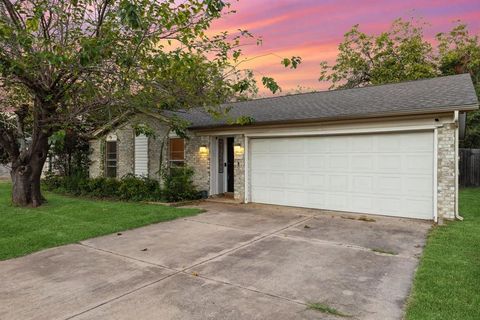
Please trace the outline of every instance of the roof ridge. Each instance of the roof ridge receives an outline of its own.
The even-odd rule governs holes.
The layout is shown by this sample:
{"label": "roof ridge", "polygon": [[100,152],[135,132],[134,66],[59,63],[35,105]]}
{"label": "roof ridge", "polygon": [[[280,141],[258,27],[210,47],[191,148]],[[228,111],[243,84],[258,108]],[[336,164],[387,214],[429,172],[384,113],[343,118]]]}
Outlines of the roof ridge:
{"label": "roof ridge", "polygon": [[461,77],[466,75],[470,76],[470,73],[461,73],[463,74],[447,75],[438,76],[436,77],[419,79],[379,84],[372,84],[365,86],[361,87],[347,88],[339,88],[331,90],[325,90],[309,92],[290,94],[283,95],[281,96],[263,97],[255,99],[239,101],[228,102],[221,105],[237,105],[245,103],[258,101],[278,99],[282,98],[298,96],[302,95],[321,94],[326,94],[335,92],[352,90],[353,91],[370,88],[386,86],[390,86],[409,83],[416,82],[432,81],[437,79],[453,77]]}

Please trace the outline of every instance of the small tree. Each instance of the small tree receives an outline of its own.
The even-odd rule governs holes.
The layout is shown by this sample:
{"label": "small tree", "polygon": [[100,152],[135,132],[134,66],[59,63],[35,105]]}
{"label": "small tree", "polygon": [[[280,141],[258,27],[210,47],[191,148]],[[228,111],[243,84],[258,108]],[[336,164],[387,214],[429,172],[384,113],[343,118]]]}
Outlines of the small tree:
{"label": "small tree", "polygon": [[322,62],[320,81],[332,81],[332,88],[351,88],[374,84],[389,83],[433,77],[438,75],[431,44],[423,38],[423,32],[422,25],[414,21],[405,21],[401,19],[396,19],[389,30],[378,35],[369,35],[360,31],[357,24],[344,35],[344,41],[338,46],[339,53],[334,66],[328,66],[327,62]]}
{"label": "small tree", "polygon": [[[470,34],[465,24],[459,24],[447,33],[441,33],[437,35],[438,45],[438,54],[439,68],[442,75],[448,75],[466,73],[471,75],[476,91],[478,97],[480,97],[480,44],[478,36]],[[480,148],[480,112],[478,110],[467,114],[467,130],[465,138],[463,142],[463,146],[469,148]]]}
{"label": "small tree", "polygon": [[[213,106],[235,97],[255,92],[255,83],[250,71],[235,68],[241,58],[240,39],[252,36],[245,30],[235,37],[225,33],[210,37],[205,33],[212,21],[228,11],[229,4],[221,0],[46,0],[28,1],[0,0],[0,82],[4,90],[0,107],[0,144],[8,154],[13,185],[12,200],[15,205],[39,206],[43,200],[40,189],[40,177],[49,149],[49,138],[58,130],[68,130],[79,123],[95,127],[114,114],[134,108],[141,108],[153,111],[186,109],[202,106]],[[264,85],[277,91],[279,85],[269,79]],[[287,66],[292,65],[287,58],[283,63]]]}
{"label": "small tree", "polygon": [[[438,47],[434,48],[423,36],[423,28],[420,23],[413,21],[408,22],[397,18],[393,23],[389,31],[384,32],[379,35],[369,35],[359,31],[358,24],[345,34],[343,42],[338,46],[339,54],[334,65],[330,66],[325,62],[321,63],[321,72],[320,81],[332,81],[332,88],[346,88],[359,87],[374,84],[380,84],[434,77],[439,76],[466,73],[471,75],[478,96],[480,96],[480,45],[478,36],[470,34],[466,25],[458,24],[450,32],[437,34]],[[480,111],[468,113],[467,122],[467,131],[465,139],[462,143],[465,147],[480,148]]]}

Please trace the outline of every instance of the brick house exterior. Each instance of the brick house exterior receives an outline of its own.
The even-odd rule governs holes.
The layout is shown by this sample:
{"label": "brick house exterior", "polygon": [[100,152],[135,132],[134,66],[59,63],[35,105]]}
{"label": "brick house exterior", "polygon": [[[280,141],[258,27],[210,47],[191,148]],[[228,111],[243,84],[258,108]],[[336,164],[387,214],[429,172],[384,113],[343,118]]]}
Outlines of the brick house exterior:
{"label": "brick house exterior", "polygon": [[[295,121],[294,117],[299,113],[307,112],[301,108],[307,99],[327,99],[329,103],[336,103],[329,92],[264,99],[239,104],[239,109],[233,108],[233,113],[243,110],[254,118],[275,117],[260,113],[283,103],[299,106],[291,121],[254,122],[248,125],[231,125],[206,118],[193,112],[186,117],[192,124],[187,133],[188,138],[184,140],[184,163],[194,169],[194,182],[198,189],[207,191],[209,195],[228,193],[241,202],[257,202],[310,207],[322,209],[379,214],[428,219],[453,219],[458,216],[458,155],[459,133],[464,129],[459,119],[460,112],[472,110],[478,107],[471,80],[465,76],[454,76],[395,85],[373,87],[375,95],[366,88],[352,90],[351,94],[356,95],[354,108],[361,108],[362,100],[367,105],[386,91],[384,100],[393,102],[384,108],[394,108],[394,114],[383,110],[374,116],[357,115],[350,117],[324,118],[315,115],[310,121]],[[168,166],[170,150],[169,141],[177,138],[169,129],[167,123],[145,114],[139,113],[110,130],[104,131],[91,141],[92,152],[91,177],[104,175],[105,156],[102,151],[109,136],[117,140],[117,178],[135,171],[135,125],[144,124],[152,128],[155,134],[148,138],[148,176],[161,181],[159,171],[162,166]],[[348,174],[329,173],[329,169],[311,169],[302,175],[298,172],[306,162],[322,156],[313,146],[319,146],[329,141],[336,141],[335,148],[344,146],[349,153],[343,153]],[[288,196],[306,188],[294,188],[298,181],[304,184],[318,176],[317,185],[321,180],[333,190],[346,178],[345,190],[335,191],[318,189],[318,198],[327,197],[325,206],[299,194],[298,199],[309,199],[300,203],[290,200],[263,198],[255,193],[267,195],[277,191]],[[266,186],[255,176],[262,158],[274,163],[278,157],[300,160],[297,168],[282,160],[277,176],[282,176],[285,183],[284,190],[275,185],[277,177],[266,167],[265,172],[270,172],[270,185]],[[432,106],[422,104],[422,113],[411,107],[404,112],[395,106],[396,100],[405,103],[404,95],[414,95],[407,99],[419,101],[412,91],[419,90],[418,95],[438,95],[437,87],[444,93],[446,87],[450,88],[450,96],[455,97],[454,102],[444,101],[437,102],[429,96],[425,98]],[[362,198],[356,195],[355,186],[358,181],[373,181],[376,191]],[[371,153],[357,153],[371,147],[373,143],[398,144],[398,153],[394,147],[388,152],[376,146]],[[332,173],[343,161],[336,152],[329,155],[330,159],[340,159],[330,164]],[[260,143],[281,149],[257,154]],[[363,163],[371,164],[372,171],[357,169],[365,157],[372,159]],[[333,202],[339,195],[348,200],[346,205]],[[302,143],[307,144],[298,155],[291,152]],[[388,193],[389,187],[397,193],[405,192],[406,196]],[[394,203],[407,213],[394,211]],[[337,95],[350,94],[349,90],[341,90]],[[460,94],[465,101],[460,105],[457,98]],[[322,175],[329,177],[332,181],[322,180]],[[309,113],[324,112],[312,110],[308,108]],[[368,182],[359,189],[368,188]],[[346,97],[340,96],[338,104]],[[249,109],[250,105],[259,109]],[[386,195],[378,195],[384,191]]]}

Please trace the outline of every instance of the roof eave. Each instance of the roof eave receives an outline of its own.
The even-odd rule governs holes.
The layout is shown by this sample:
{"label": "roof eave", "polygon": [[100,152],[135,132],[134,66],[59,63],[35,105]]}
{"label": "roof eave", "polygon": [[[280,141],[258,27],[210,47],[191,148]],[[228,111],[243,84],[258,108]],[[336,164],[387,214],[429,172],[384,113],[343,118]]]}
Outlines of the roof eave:
{"label": "roof eave", "polygon": [[250,127],[254,126],[267,125],[287,124],[320,122],[346,120],[357,120],[398,116],[416,115],[429,114],[434,114],[457,111],[473,111],[479,109],[479,104],[478,103],[465,105],[443,107],[432,110],[425,109],[401,111],[397,112],[391,112],[373,113],[362,115],[350,115],[330,117],[314,118],[302,119],[269,121],[255,122],[249,125],[233,124],[222,124],[202,126],[191,126],[187,129],[194,130],[205,130],[227,128]]}

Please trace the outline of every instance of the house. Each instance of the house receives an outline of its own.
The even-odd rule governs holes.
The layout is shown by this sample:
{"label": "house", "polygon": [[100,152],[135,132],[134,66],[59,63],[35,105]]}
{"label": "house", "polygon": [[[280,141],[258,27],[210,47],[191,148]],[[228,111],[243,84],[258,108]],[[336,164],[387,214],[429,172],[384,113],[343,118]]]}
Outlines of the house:
{"label": "house", "polygon": [[[458,142],[465,131],[465,112],[478,109],[478,102],[470,76],[463,74],[415,81],[350,89],[300,94],[233,103],[222,106],[231,108],[229,117],[250,117],[255,121],[246,125],[231,125],[224,119],[215,119],[200,109],[177,114],[190,122],[187,140],[173,134],[164,123],[155,117],[139,114],[125,122],[120,120],[111,131],[99,131],[92,143],[91,176],[105,175],[117,178],[130,172],[159,179],[158,171],[162,165],[188,165],[195,169],[194,181],[200,190],[206,190],[211,195],[230,193],[239,201],[393,216],[434,220],[438,218],[453,219],[458,216]],[[155,136],[135,135],[133,127],[139,124],[145,124],[154,128]]]}

